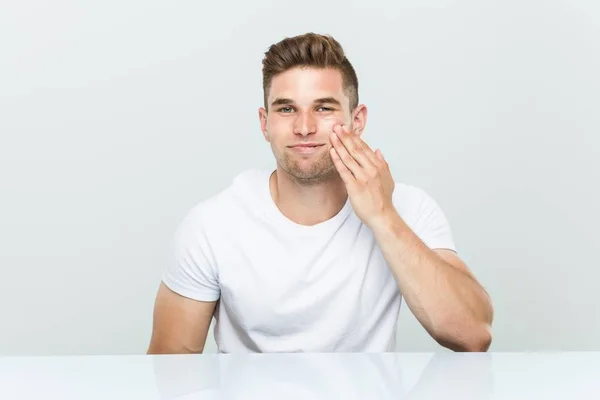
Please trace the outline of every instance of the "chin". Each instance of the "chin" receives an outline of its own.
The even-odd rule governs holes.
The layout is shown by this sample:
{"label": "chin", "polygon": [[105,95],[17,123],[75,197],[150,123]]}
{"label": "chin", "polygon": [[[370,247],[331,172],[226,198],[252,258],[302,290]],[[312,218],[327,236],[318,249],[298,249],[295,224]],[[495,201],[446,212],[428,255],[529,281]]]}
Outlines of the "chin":
{"label": "chin", "polygon": [[284,154],[282,158],[278,158],[278,163],[285,172],[291,177],[298,181],[319,181],[327,179],[337,172],[332,160],[327,156],[312,160],[303,158],[298,158]]}
{"label": "chin", "polygon": [[330,179],[334,176],[335,172],[335,168],[324,168],[293,168],[289,170],[290,175],[298,182],[303,182],[309,184],[314,184],[321,183]]}

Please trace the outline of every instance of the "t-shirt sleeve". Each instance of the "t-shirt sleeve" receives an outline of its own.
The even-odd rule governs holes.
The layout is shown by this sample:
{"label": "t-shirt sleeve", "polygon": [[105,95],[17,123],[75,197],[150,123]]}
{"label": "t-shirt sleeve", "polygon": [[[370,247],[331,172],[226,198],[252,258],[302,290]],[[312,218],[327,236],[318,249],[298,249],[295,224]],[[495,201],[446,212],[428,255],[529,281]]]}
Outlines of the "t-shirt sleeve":
{"label": "t-shirt sleeve", "polygon": [[166,286],[175,292],[185,297],[200,301],[216,301],[220,296],[220,291],[217,266],[203,225],[203,219],[197,207],[190,211],[176,229],[166,267],[164,270],[162,280]]}
{"label": "t-shirt sleeve", "polygon": [[440,207],[437,203],[428,193],[419,188],[420,196],[420,202],[418,214],[414,228],[415,234],[431,249],[447,249],[456,251],[452,233],[448,220]]}

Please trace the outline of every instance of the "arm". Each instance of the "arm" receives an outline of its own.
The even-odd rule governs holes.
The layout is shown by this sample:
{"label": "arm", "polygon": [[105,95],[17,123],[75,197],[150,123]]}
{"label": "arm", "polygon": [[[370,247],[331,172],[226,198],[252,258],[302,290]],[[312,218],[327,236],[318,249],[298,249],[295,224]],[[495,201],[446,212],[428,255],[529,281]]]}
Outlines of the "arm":
{"label": "arm", "polygon": [[169,354],[202,353],[204,348],[209,328],[217,301],[206,302],[189,299],[174,292],[161,282],[155,302],[152,335],[147,354]]}
{"label": "arm", "polygon": [[410,309],[418,320],[433,338],[443,346],[455,351],[487,351],[491,343],[491,327],[493,316],[493,310],[490,298],[484,289],[477,281],[463,261],[452,250],[431,250],[419,239],[396,212],[391,212],[387,218],[381,219],[379,223],[373,224],[372,231]]}
{"label": "arm", "polygon": [[375,152],[346,126],[334,125],[330,136],[332,144],[331,157],[344,183],[356,214],[372,231],[409,307],[419,321],[436,341],[447,348],[463,351],[486,351],[491,343],[492,306],[488,295],[475,279],[463,262],[451,251],[433,251],[413,232],[400,216],[394,206],[392,196],[395,186],[389,165],[379,150]]}
{"label": "arm", "polygon": [[206,233],[206,220],[203,206],[199,205],[188,212],[176,230],[170,252],[154,304],[152,334],[147,354],[157,354],[202,353],[215,308],[220,296],[220,290],[218,278],[218,266],[213,254],[208,235]]}

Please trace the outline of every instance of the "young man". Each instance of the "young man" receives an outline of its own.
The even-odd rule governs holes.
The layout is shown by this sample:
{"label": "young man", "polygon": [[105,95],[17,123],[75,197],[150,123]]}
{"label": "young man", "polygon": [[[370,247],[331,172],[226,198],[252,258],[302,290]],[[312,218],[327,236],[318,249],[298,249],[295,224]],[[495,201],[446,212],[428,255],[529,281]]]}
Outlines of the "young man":
{"label": "young man", "polygon": [[258,109],[261,129],[274,154],[277,166],[275,171],[249,170],[237,176],[227,189],[195,206],[184,218],[175,235],[172,261],[167,265],[155,302],[153,330],[148,353],[202,353],[212,317],[216,318],[215,337],[220,352],[377,352],[394,350],[396,325],[402,298],[430,335],[441,345],[457,351],[486,351],[491,343],[492,304],[486,292],[457,255],[448,222],[434,200],[417,187],[395,182],[383,153],[371,150],[361,138],[367,119],[367,107],[358,104],[358,80],[339,43],[329,36],[306,34],[284,40],[270,47],[263,61],[264,108]]}

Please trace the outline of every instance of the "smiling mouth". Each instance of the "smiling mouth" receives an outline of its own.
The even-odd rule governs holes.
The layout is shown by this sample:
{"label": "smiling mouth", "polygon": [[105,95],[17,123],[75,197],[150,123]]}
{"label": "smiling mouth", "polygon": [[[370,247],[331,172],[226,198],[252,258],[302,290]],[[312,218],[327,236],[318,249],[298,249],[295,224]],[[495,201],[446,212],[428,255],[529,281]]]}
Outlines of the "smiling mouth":
{"label": "smiling mouth", "polygon": [[322,146],[325,144],[305,144],[307,145],[302,144],[300,145],[289,146],[292,148],[313,148]]}

